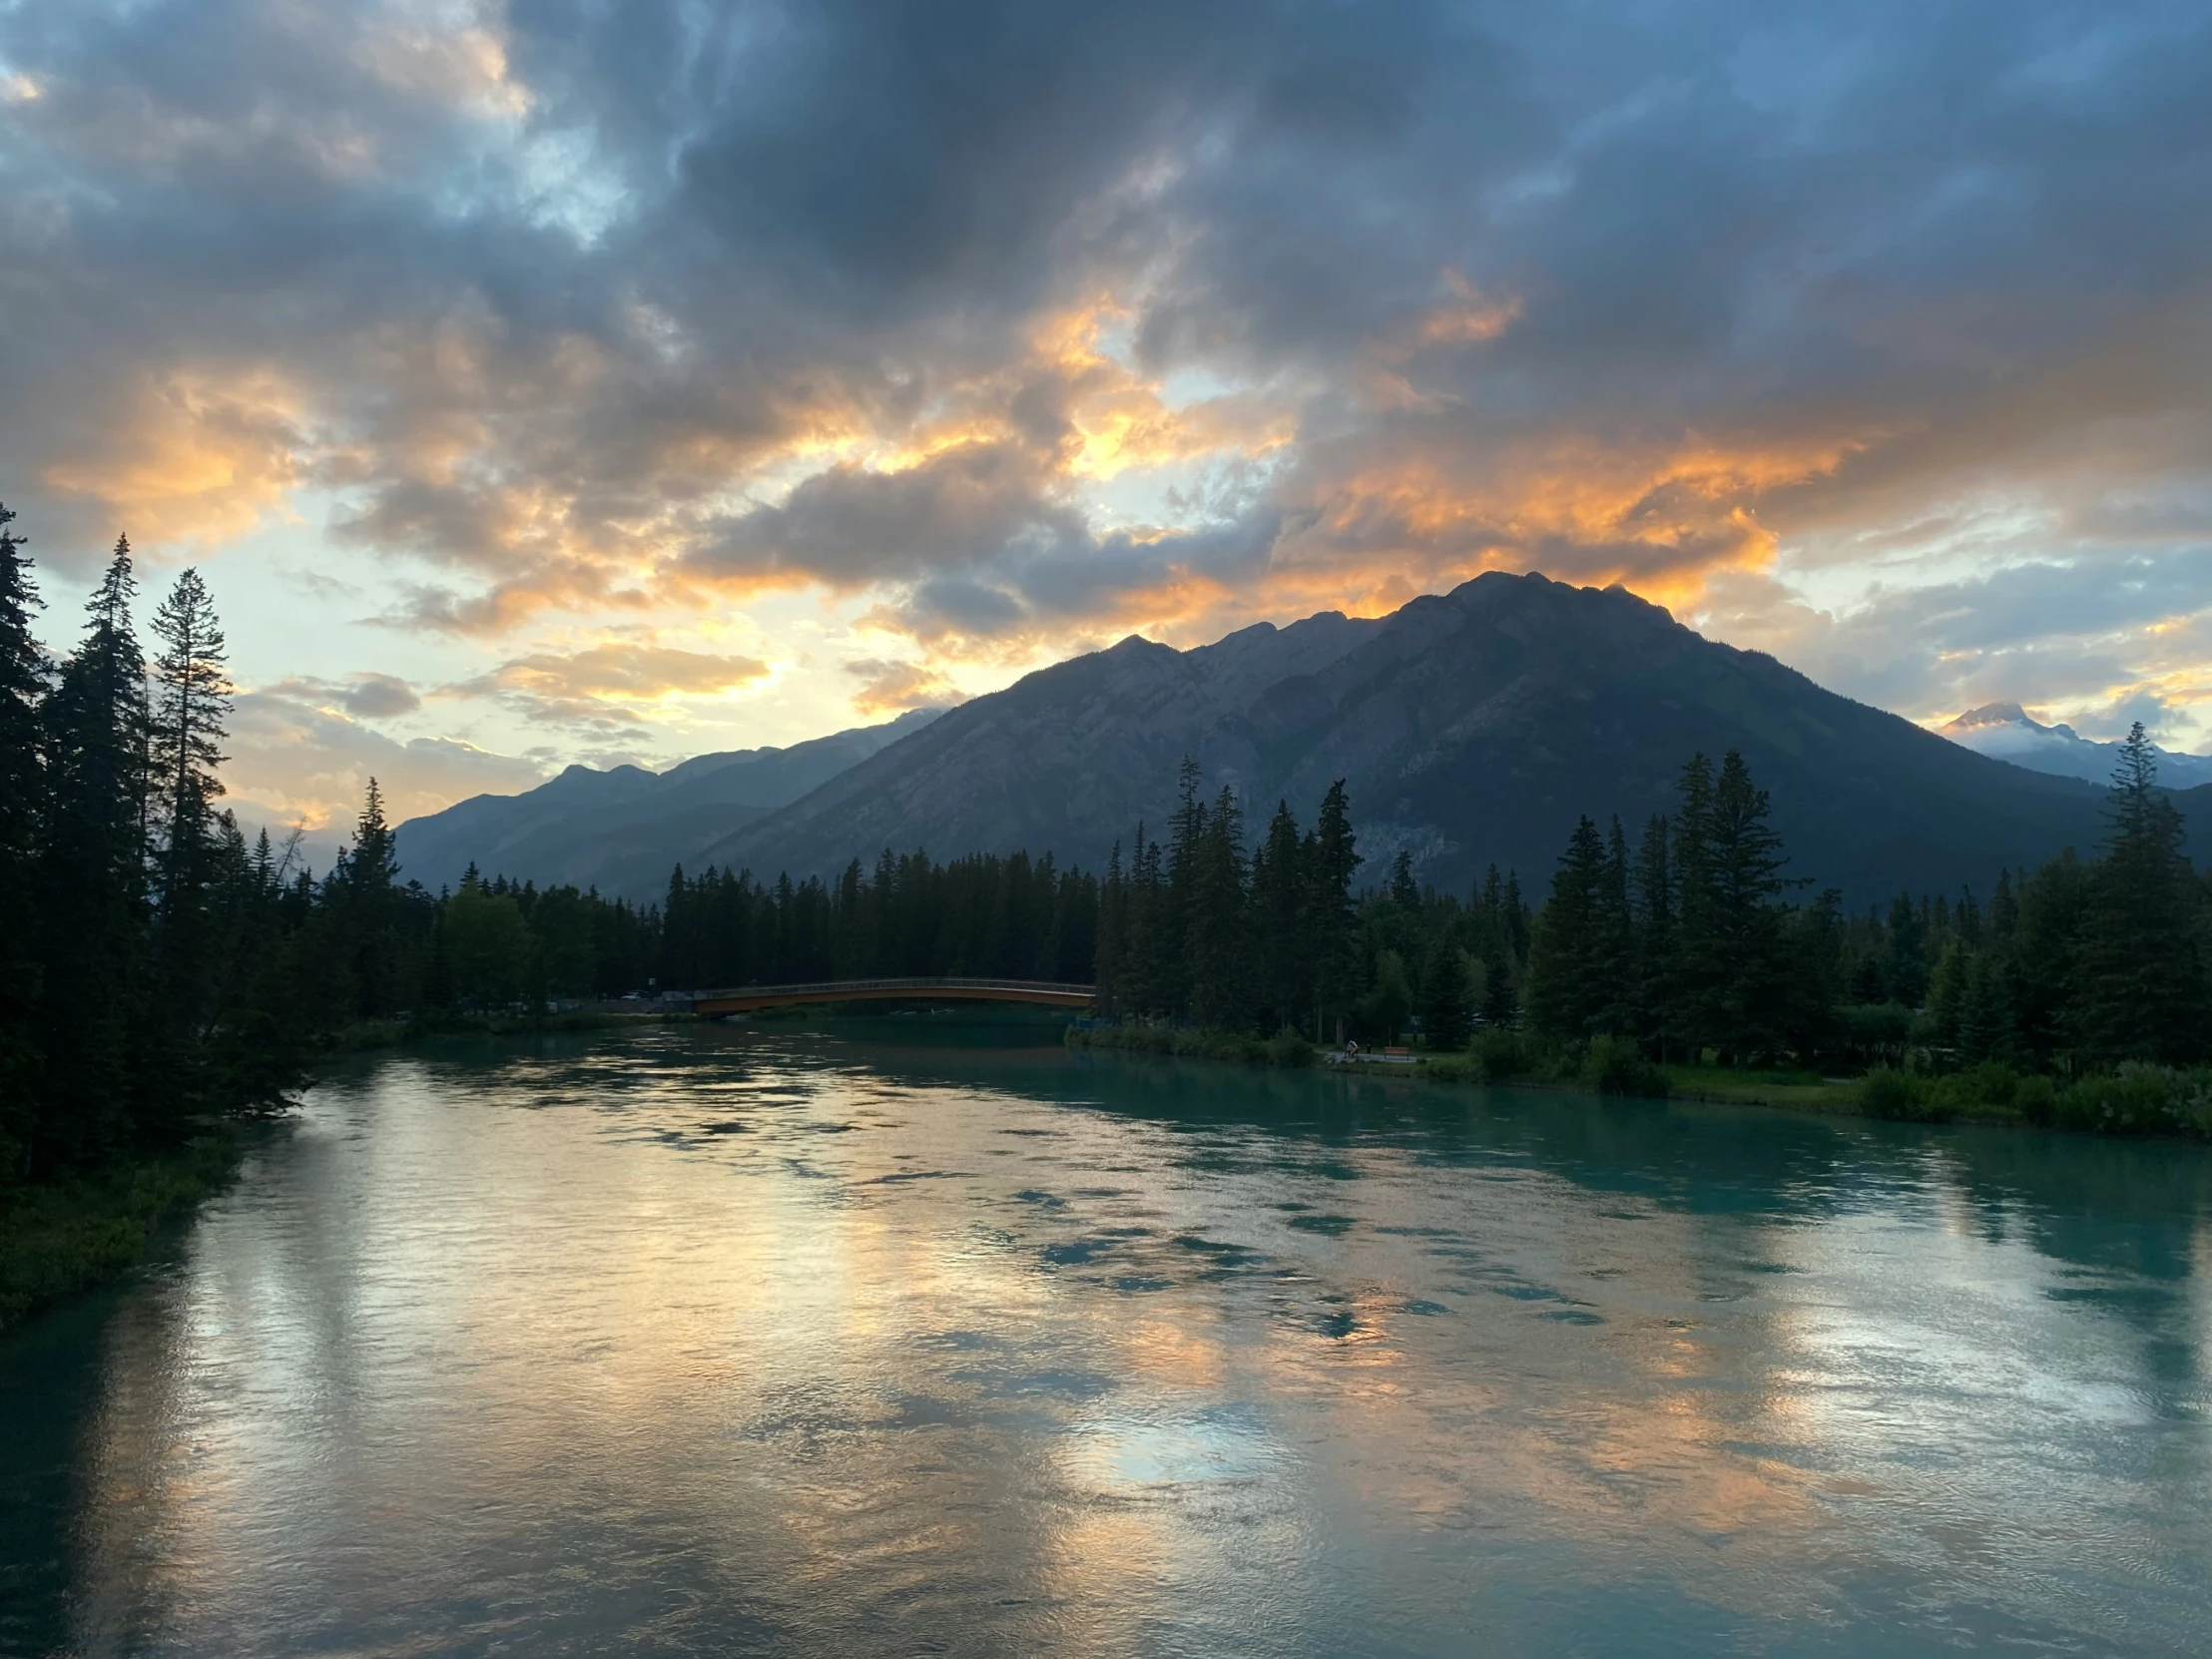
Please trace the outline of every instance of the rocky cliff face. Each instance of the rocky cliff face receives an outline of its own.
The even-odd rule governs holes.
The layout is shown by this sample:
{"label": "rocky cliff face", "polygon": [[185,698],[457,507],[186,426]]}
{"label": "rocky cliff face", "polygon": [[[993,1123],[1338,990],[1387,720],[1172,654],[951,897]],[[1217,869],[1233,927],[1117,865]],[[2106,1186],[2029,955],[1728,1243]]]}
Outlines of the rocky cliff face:
{"label": "rocky cliff face", "polygon": [[2097,792],[2080,782],[2031,774],[1966,751],[1901,719],[1827,692],[1769,657],[1710,643],[1627,591],[1572,588],[1537,576],[1488,575],[1375,621],[1325,614],[1280,630],[1264,624],[1190,653],[1132,638],[969,703],[702,850],[715,862],[822,874],[886,847],[948,853],[1025,848],[1094,866],[1144,819],[1157,830],[1173,808],[1177,763],[1187,753],[1202,763],[1208,793],[1231,784],[1258,822],[1283,798],[1308,821],[1333,779],[1347,779],[1371,874],[1402,846],[1423,878],[1462,888],[1489,862],[1544,877],[1579,813],[1620,816],[1633,834],[1649,815],[1671,810],[1673,779],[1689,754],[1740,748],[1771,795],[1798,873],[1867,901],[1902,887],[1987,887],[1998,868],[2095,840]]}

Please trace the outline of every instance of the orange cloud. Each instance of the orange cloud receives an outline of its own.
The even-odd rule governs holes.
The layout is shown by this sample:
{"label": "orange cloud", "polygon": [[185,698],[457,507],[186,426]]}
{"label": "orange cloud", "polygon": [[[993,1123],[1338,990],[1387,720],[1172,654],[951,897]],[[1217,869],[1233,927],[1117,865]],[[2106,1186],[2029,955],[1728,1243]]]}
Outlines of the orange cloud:
{"label": "orange cloud", "polygon": [[897,714],[914,708],[943,707],[965,701],[965,697],[947,678],[924,664],[868,659],[846,662],[843,672],[861,679],[865,684],[849,699],[854,710],[861,715]]}
{"label": "orange cloud", "polygon": [[226,541],[244,535],[282,503],[304,475],[301,457],[307,447],[300,401],[283,379],[267,368],[228,374],[202,368],[143,378],[125,404],[118,420],[103,429],[97,447],[47,465],[40,476],[51,490],[99,502],[115,522],[150,544]]}
{"label": "orange cloud", "polygon": [[611,643],[568,655],[545,653],[516,659],[501,666],[490,678],[500,688],[570,696],[654,697],[681,693],[712,695],[768,676],[769,666],[758,658],[698,653],[677,648]]}

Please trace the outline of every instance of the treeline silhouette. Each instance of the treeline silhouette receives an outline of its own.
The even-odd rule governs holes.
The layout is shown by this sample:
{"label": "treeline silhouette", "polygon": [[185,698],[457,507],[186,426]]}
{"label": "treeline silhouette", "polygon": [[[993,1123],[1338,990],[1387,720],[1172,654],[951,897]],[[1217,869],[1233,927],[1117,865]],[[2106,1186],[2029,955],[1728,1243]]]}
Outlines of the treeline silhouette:
{"label": "treeline silhouette", "polygon": [[1682,771],[1675,814],[1648,823],[1632,854],[1617,819],[1604,834],[1585,817],[1572,833],[1533,933],[1526,974],[1529,1025],[1556,1038],[1608,1036],[1635,1041],[1650,1058],[1850,1065],[1901,1064],[1916,1050],[1935,1066],[1999,1062],[2070,1071],[2131,1061],[2188,1064],[2212,1053],[2212,997],[2205,942],[2212,892],[2183,855],[2183,819],[2157,784],[2157,756],[2138,722],[2121,749],[2108,801],[2102,856],[2086,861],[2070,850],[2036,871],[2000,872],[1989,900],[1897,897],[1888,908],[1847,920],[1833,890],[1800,905],[1786,902],[1785,850],[1769,824],[1769,800],[1733,752],[1717,771],[1697,756]]}
{"label": "treeline silhouette", "polygon": [[832,885],[812,878],[795,884],[787,874],[765,885],[746,871],[707,870],[694,878],[675,870],[661,912],[661,979],[667,985],[690,988],[895,976],[967,976],[1090,982],[1099,914],[1099,882],[1078,869],[1060,870],[1049,853],[1033,862],[1027,853],[968,855],[939,864],[922,851],[895,856],[885,849],[869,872],[855,858]]}
{"label": "treeline silhouette", "polygon": [[1352,806],[1340,782],[1303,827],[1282,802],[1255,834],[1233,790],[1205,799],[1190,761],[1163,840],[1140,823],[1098,875],[1022,852],[935,859],[919,850],[849,864],[834,881],[678,868],[658,904],[468,872],[456,891],[432,892],[405,876],[373,779],[346,848],[320,877],[264,832],[250,845],[220,800],[229,688],[224,637],[204,581],[188,569],[155,611],[151,658],[135,632],[136,581],[127,539],[118,541],[70,655],[56,663],[35,642],[32,566],[0,507],[0,1169],[13,1179],[56,1177],[189,1135],[209,1115],[271,1108],[335,1036],[372,1021],[430,1029],[487,1015],[533,1018],[565,1002],[729,985],[879,976],[983,975],[1096,983],[1106,1019],[1460,1049],[1472,1041],[1623,1044],[1648,1060],[1937,1068],[1995,1064],[2047,1073],[2208,1057],[2207,887],[2182,854],[2182,828],[2139,727],[2124,750],[2099,853],[2000,874],[1990,895],[1920,895],[1855,914],[1794,884],[1767,804],[1738,755],[1686,763],[1673,812],[1638,829],[1578,824],[1538,910],[1494,867],[1464,896],[1418,885],[1401,847],[1379,884],[1364,885]]}

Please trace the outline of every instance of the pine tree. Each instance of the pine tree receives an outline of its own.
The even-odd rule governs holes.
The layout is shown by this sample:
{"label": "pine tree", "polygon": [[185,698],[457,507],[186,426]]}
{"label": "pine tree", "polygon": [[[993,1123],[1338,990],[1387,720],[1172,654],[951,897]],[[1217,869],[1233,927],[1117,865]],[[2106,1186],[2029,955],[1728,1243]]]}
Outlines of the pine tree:
{"label": "pine tree", "polygon": [[1337,780],[1326,795],[1304,859],[1308,877],[1306,927],[1307,949],[1314,966],[1317,1021],[1327,1036],[1330,1019],[1343,1016],[1357,992],[1358,961],[1351,896],[1352,877],[1361,861],[1351,824],[1349,799],[1344,780]]}
{"label": "pine tree", "polygon": [[1162,949],[1162,981],[1156,991],[1168,1011],[1181,1015],[1188,1011],[1191,989],[1188,968],[1189,954],[1184,932],[1193,911],[1193,896],[1197,875],[1200,840],[1205,829],[1206,810],[1198,795],[1202,775],[1196,760],[1186,754],[1179,765],[1178,800],[1167,850],[1165,908],[1155,921]]}
{"label": "pine tree", "polygon": [[39,1002],[41,972],[36,948],[39,839],[47,785],[40,717],[49,682],[44,658],[31,632],[31,615],[41,607],[21,540],[8,529],[16,515],[0,504],[0,1184],[23,1169],[37,1131],[33,1098],[39,1058],[29,1015]]}
{"label": "pine tree", "polygon": [[1972,955],[1957,1009],[1955,1043],[1960,1059],[1969,1065],[2009,1057],[2014,1043],[2009,995],[2004,973],[1985,951]]}
{"label": "pine tree", "polygon": [[1432,1050],[1455,1051],[1466,1046],[1471,1028],[1470,987],[1465,958],[1456,940],[1447,932],[1438,934],[1422,964],[1417,1007],[1424,1041]]}
{"label": "pine tree", "polygon": [[1663,1064],[1675,1046],[1673,974],[1675,904],[1667,820],[1657,814],[1648,821],[1639,845],[1635,887],[1635,1013],[1632,1028]]}
{"label": "pine tree", "polygon": [[1120,1014],[1126,989],[1123,980],[1127,948],[1127,903],[1119,840],[1115,841],[1110,852],[1105,875],[1099,887],[1097,933],[1093,970],[1098,1012],[1111,1016]]}
{"label": "pine tree", "polygon": [[2157,753],[2137,722],[2122,746],[2107,804],[2105,855],[2091,888],[2091,903],[2083,940],[2081,1029],[2093,1053],[2107,1059],[2136,1058],[2179,1061],[2196,1058],[2207,1050],[2207,1018],[2202,901],[2193,872],[2182,852],[2183,827],[2180,815],[2157,784]]}
{"label": "pine tree", "polygon": [[195,862],[205,853],[215,803],[226,791],[215,771],[225,758],[217,748],[224,737],[231,692],[226,669],[227,647],[207,589],[197,570],[187,568],[157,611],[153,629],[162,646],[154,664],[156,695],[150,721],[154,770],[153,785],[165,838],[165,907],[177,896],[167,889],[191,881]]}
{"label": "pine tree", "polygon": [[148,1029],[169,1036],[162,1063],[172,1076],[170,1094],[184,1105],[193,1091],[183,1083],[194,1047],[213,1016],[218,963],[214,908],[218,868],[215,803],[225,792],[217,771],[230,701],[225,642],[208,590],[196,570],[187,568],[157,611],[153,627],[161,646],[154,665],[155,696],[149,719],[152,800],[163,842],[160,852],[158,1018]]}
{"label": "pine tree", "polygon": [[1675,943],[1671,973],[1674,1013],[1688,1056],[1693,1062],[1721,1022],[1728,967],[1713,860],[1713,771],[1708,757],[1696,753],[1678,776],[1676,808],[1671,820],[1675,910]]}
{"label": "pine tree", "polygon": [[1518,1021],[1519,1001],[1507,960],[1501,950],[1494,950],[1485,960],[1480,1016],[1484,1030],[1504,1030],[1512,1028]]}
{"label": "pine tree", "polygon": [[1718,959],[1709,964],[1708,986],[1718,990],[1717,1023],[1708,1035],[1734,1058],[1747,1053],[1772,1054],[1782,1042],[1794,988],[1776,899],[1786,885],[1780,873],[1784,860],[1780,840],[1769,824],[1770,804],[1767,792],[1757,789],[1739,752],[1728,751],[1713,792],[1706,860],[1710,875],[1712,931],[1708,940],[1718,947]]}
{"label": "pine tree", "polygon": [[1883,976],[1891,998],[1910,1008],[1920,1008],[1926,1001],[1930,987],[1930,966],[1927,955],[1927,930],[1922,912],[1907,893],[1900,892],[1892,902],[1888,922],[1889,948]]}
{"label": "pine tree", "polygon": [[1258,997],[1265,1022],[1272,1027],[1304,1025],[1313,1001],[1313,963],[1303,935],[1308,879],[1302,835],[1286,802],[1281,801],[1252,863],[1252,945]]}
{"label": "pine tree", "polygon": [[1136,830],[1135,852],[1130,868],[1127,891],[1129,949],[1125,972],[1130,984],[1128,995],[1130,1010],[1140,1015],[1170,1014],[1175,1011],[1174,988],[1176,978],[1173,954],[1180,936],[1170,925],[1168,890],[1163,876],[1161,843],[1147,838],[1146,826],[1140,821]]}
{"label": "pine tree", "polygon": [[50,802],[41,842],[43,977],[38,1039],[46,1061],[35,1164],[66,1166],[91,1162],[121,1148],[135,1131],[132,1037],[142,1022],[139,1001],[147,860],[145,664],[131,617],[136,585],[127,537],[120,540],[87,609],[87,631],[43,708]]}
{"label": "pine tree", "polygon": [[399,892],[395,834],[388,822],[378,780],[372,775],[367,781],[363,805],[342,864],[325,887],[340,950],[350,970],[353,1011],[363,1018],[376,1018],[395,1012],[411,1000],[413,987],[404,984],[398,929]]}
{"label": "pine tree", "polygon": [[1582,1037],[1595,1029],[1609,999],[1606,978],[1609,948],[1605,896],[1607,861],[1603,842],[1594,824],[1587,816],[1580,818],[1554,874],[1550,898],[1538,916],[1530,947],[1525,1000],[1530,1023],[1537,1029],[1557,1036]]}
{"label": "pine tree", "polygon": [[1388,888],[1390,900],[1399,910],[1408,914],[1416,913],[1420,906],[1420,894],[1411,872],[1411,860],[1409,850],[1400,848],[1393,858]]}
{"label": "pine tree", "polygon": [[1602,997],[1595,1019],[1596,1030],[1618,1034],[1634,1029],[1637,998],[1634,914],[1629,858],[1624,831],[1617,816],[1610,823],[1603,875],[1600,883],[1597,944],[1601,961],[1599,990]]}
{"label": "pine tree", "polygon": [[1240,1029],[1246,1020],[1247,902],[1241,813],[1233,792],[1226,786],[1201,827],[1194,858],[1186,939],[1186,960],[1192,1016],[1202,1025],[1223,1029]]}

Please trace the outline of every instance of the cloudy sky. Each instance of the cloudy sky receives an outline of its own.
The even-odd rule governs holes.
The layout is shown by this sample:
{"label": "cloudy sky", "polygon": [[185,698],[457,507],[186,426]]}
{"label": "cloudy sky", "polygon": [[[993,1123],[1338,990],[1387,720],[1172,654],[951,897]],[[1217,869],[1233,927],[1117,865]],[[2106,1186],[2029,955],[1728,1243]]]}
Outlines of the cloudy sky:
{"label": "cloudy sky", "polygon": [[153,590],[199,563],[219,598],[240,684],[232,787],[250,815],[342,821],[374,770],[409,814],[558,768],[788,742],[978,691],[1133,630],[1182,645],[1332,607],[1374,614],[1491,567],[1634,587],[1719,639],[1770,650],[1836,688],[1924,721],[2008,698],[2102,736],[2141,716],[2175,747],[2212,748],[2212,22],[2203,2],[1362,4],[721,4],[714,0],[0,0],[0,493],[33,540],[58,648],[109,542],[128,530]]}

